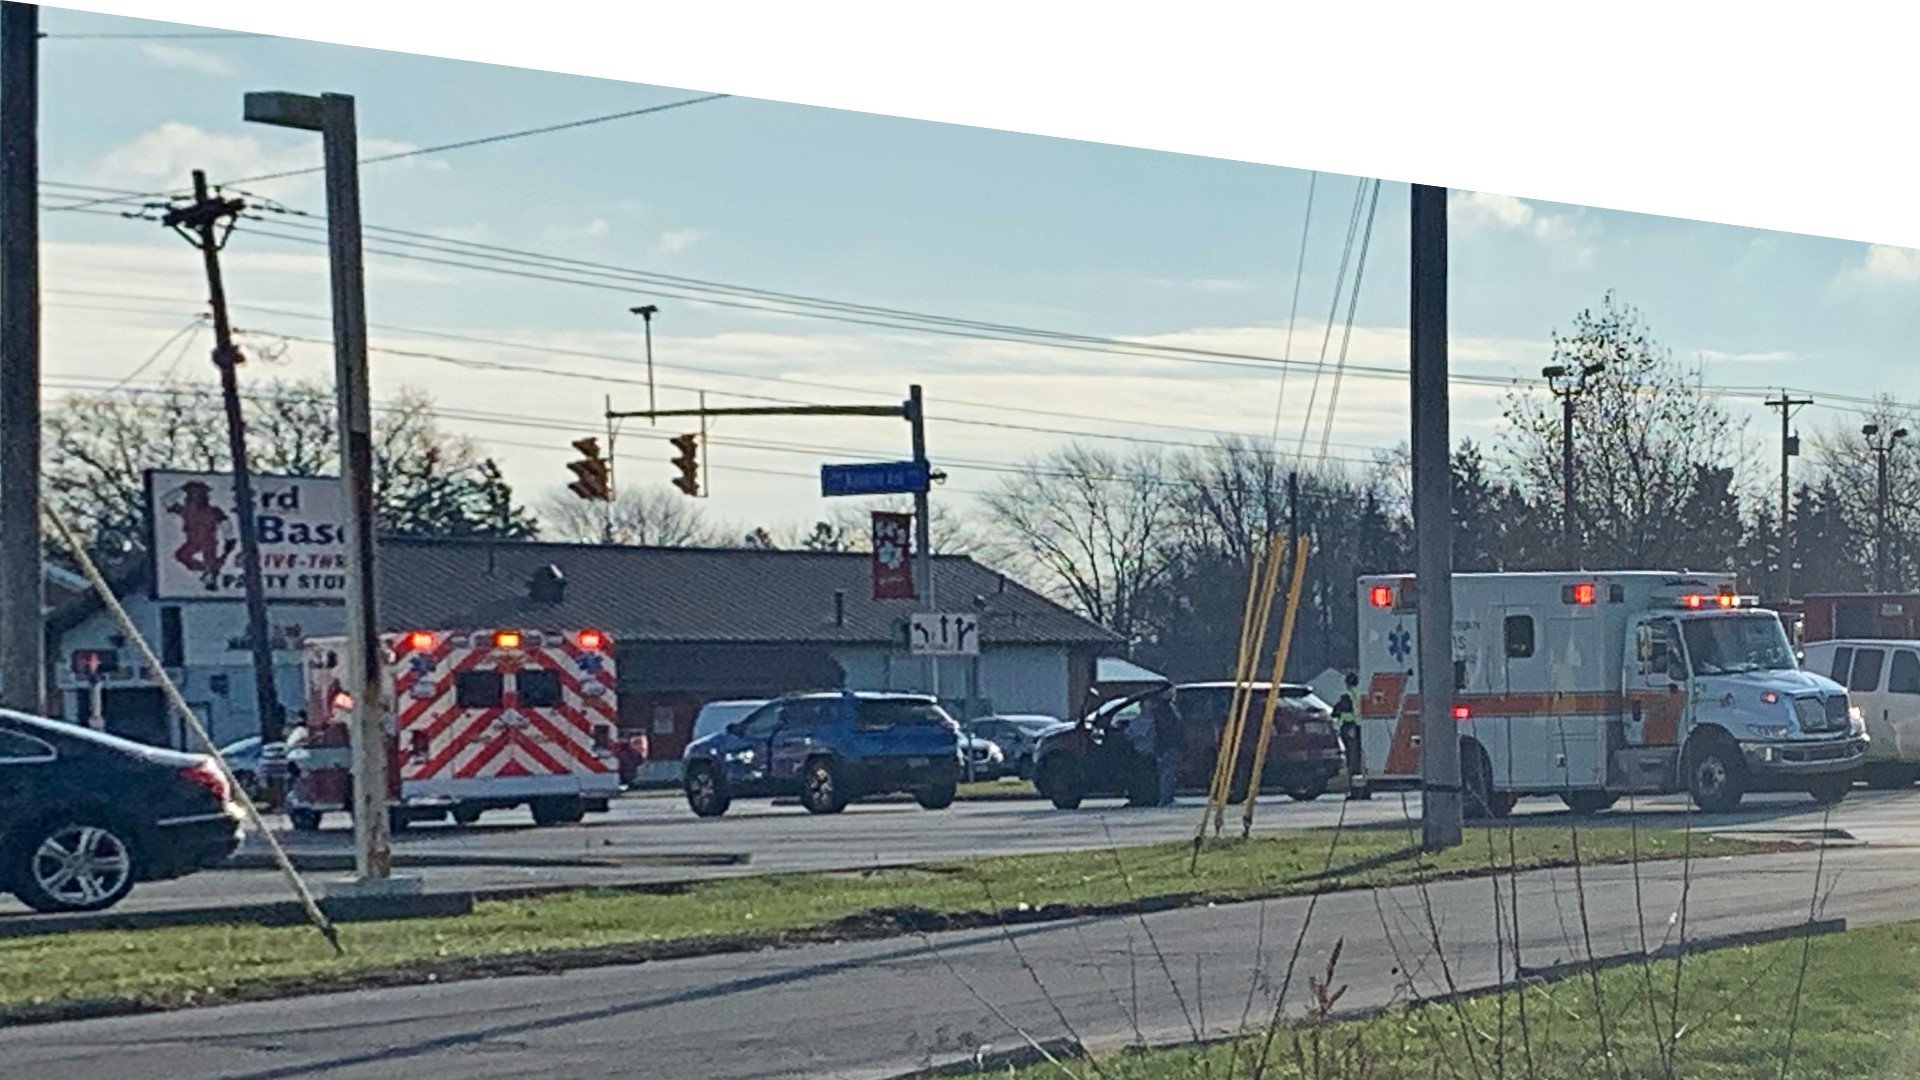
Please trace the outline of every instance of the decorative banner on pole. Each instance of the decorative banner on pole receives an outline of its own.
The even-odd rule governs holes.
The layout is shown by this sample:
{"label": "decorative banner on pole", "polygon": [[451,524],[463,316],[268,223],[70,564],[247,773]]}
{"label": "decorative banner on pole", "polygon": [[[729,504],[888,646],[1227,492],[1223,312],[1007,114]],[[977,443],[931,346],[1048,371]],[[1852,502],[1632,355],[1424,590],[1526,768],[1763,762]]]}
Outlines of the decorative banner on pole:
{"label": "decorative banner on pole", "polygon": [[873,597],[877,600],[917,598],[912,561],[913,515],[875,511],[872,515],[872,567]]}

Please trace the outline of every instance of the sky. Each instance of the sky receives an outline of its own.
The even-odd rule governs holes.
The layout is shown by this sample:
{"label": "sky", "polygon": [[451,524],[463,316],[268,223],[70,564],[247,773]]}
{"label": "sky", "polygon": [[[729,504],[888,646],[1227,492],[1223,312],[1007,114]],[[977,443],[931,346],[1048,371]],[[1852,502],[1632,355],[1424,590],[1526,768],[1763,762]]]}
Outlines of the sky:
{"label": "sky", "polygon": [[[604,408],[645,409],[645,349],[635,305],[655,303],[654,355],[661,408],[781,403],[884,404],[925,386],[931,456],[949,478],[935,497],[963,510],[1022,461],[1079,437],[1117,452],[1239,433],[1356,464],[1407,439],[1408,188],[1386,183],[1372,205],[1352,177],[735,98],[567,130],[362,166],[374,395],[416,387],[431,393],[451,427],[482,442],[523,499],[537,503],[564,488],[572,439],[605,432]],[[155,221],[122,217],[144,199],[57,210],[120,192],[180,192],[198,167],[217,185],[319,164],[317,136],[241,122],[242,93],[267,89],[354,94],[364,158],[665,104],[728,87],[662,88],[273,38],[184,36],[196,28],[43,8],[41,152],[45,370],[49,402],[77,389],[138,389],[170,373],[212,378],[208,334],[184,331],[204,309],[205,286],[194,250]],[[1656,339],[1705,373],[1758,448],[1772,447],[1777,421],[1759,402],[1782,385],[1812,395],[1802,433],[1854,425],[1863,396],[1920,397],[1910,357],[1920,330],[1920,251],[1537,202],[1504,194],[1452,193],[1450,339],[1455,437],[1498,443],[1504,380],[1538,377],[1555,330],[1611,290],[1643,312]],[[331,375],[328,289],[318,176],[233,184],[267,210],[235,231],[224,254],[234,318],[253,357],[241,378]],[[783,525],[827,516],[816,478],[821,463],[906,457],[906,425],[872,417],[714,420],[704,510],[719,521]],[[767,290],[856,305],[1238,355],[1243,359],[1074,349],[874,325],[890,315],[829,320],[738,306],[748,296],[714,286]],[[617,482],[661,488],[675,473],[667,440],[691,425],[625,420],[618,441]],[[493,271],[397,257],[433,237],[600,264],[591,278],[482,259]],[[1631,154],[1632,134],[1587,117],[1530,137],[1551,152],[1584,145]],[[1357,299],[1335,293],[1343,257],[1365,249]],[[708,282],[670,286],[634,272]],[[1348,373],[1333,379],[1344,339]]]}

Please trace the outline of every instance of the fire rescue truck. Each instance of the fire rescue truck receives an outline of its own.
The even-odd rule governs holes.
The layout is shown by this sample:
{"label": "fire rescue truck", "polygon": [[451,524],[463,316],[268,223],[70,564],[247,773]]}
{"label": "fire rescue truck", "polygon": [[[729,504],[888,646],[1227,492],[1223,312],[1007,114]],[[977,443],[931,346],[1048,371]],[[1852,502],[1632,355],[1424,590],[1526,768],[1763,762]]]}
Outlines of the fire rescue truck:
{"label": "fire rescue truck", "polygon": [[[1559,796],[1578,814],[1605,810],[1623,795],[1687,792],[1703,811],[1732,811],[1747,792],[1798,790],[1828,804],[1844,798],[1865,756],[1865,724],[1840,684],[1800,668],[1778,617],[1736,593],[1732,575],[1651,572],[1466,574],[1453,576],[1453,717],[1460,739],[1462,788],[1470,815],[1504,817],[1521,796]],[[1360,738],[1365,767],[1374,782],[1418,781],[1421,757],[1416,625],[1418,587],[1411,574],[1359,578]]]}
{"label": "fire rescue truck", "polygon": [[[576,823],[589,811],[603,811],[620,789],[616,746],[616,684],[611,642],[598,631],[497,630],[415,631],[383,638],[392,713],[388,744],[394,826],[449,817],[461,825],[473,824],[484,811],[527,806],[540,825]],[[350,809],[351,770],[347,724],[353,700],[345,688],[345,639],[309,640],[304,661],[306,722],[288,762],[298,772],[287,802],[295,829],[318,829],[323,812]]]}

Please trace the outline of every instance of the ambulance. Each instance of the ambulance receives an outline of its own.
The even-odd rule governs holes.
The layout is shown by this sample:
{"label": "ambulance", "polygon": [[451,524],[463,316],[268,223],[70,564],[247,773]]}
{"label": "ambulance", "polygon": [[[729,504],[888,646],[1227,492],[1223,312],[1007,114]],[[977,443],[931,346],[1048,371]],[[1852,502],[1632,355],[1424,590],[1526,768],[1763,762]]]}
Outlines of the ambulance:
{"label": "ambulance", "polygon": [[[1503,818],[1522,796],[1558,796],[1577,813],[1599,812],[1627,794],[1687,793],[1702,811],[1733,811],[1750,791],[1801,791],[1828,805],[1844,798],[1864,760],[1868,734],[1844,687],[1821,675],[1802,670],[1777,615],[1736,594],[1733,575],[1639,571],[1461,574],[1453,580],[1453,719],[1460,741],[1462,782],[1468,813]],[[1412,575],[1376,575],[1358,579],[1361,752],[1371,782],[1418,781],[1421,755],[1416,633],[1419,590]]]}
{"label": "ambulance", "polygon": [[[486,811],[526,806],[538,825],[577,824],[588,811],[603,812],[619,790],[615,664],[610,640],[598,631],[491,629],[411,632],[385,636],[386,676],[393,712],[388,745],[395,826],[450,817],[462,826],[474,823]],[[350,758],[346,728],[352,703],[345,684],[345,639],[313,639],[304,654],[306,721],[288,761],[299,772],[289,796],[289,813],[296,830],[318,829],[323,812],[350,809]]]}

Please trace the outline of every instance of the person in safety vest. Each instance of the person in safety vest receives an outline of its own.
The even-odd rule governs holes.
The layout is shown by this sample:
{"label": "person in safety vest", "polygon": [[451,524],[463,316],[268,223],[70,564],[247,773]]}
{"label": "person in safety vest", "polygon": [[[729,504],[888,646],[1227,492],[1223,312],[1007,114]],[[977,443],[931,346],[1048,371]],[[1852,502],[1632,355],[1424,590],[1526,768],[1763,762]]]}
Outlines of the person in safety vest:
{"label": "person in safety vest", "polygon": [[1348,672],[1345,677],[1345,689],[1333,707],[1332,714],[1339,723],[1339,734],[1345,755],[1349,779],[1348,800],[1370,800],[1362,752],[1360,730],[1357,723],[1358,685],[1358,673]]}

